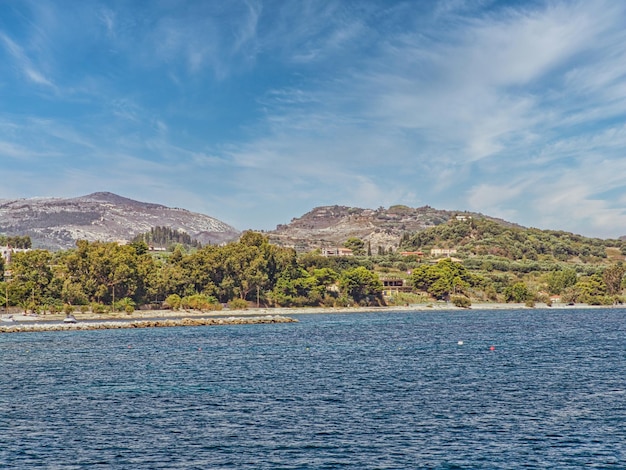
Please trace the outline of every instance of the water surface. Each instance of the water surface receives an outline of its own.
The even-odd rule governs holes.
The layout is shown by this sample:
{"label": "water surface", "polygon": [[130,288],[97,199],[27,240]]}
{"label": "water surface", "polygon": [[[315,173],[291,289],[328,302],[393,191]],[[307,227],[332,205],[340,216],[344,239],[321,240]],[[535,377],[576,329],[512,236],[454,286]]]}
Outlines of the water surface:
{"label": "water surface", "polygon": [[534,310],[372,313],[298,316],[300,323],[209,327],[33,333],[0,335],[1,374],[0,379],[0,468],[80,469],[85,468],[157,469],[186,468],[334,469],[338,468],[383,469],[430,468],[454,469],[533,468],[626,468],[626,311],[621,309],[559,310]]}

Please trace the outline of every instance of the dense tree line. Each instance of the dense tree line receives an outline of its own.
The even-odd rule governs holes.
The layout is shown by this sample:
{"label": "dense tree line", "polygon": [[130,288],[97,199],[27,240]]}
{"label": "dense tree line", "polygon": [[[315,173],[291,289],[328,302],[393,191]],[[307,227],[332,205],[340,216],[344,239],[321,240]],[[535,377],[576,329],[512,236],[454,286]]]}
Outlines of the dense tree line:
{"label": "dense tree line", "polygon": [[[470,222],[454,221],[404,238],[404,245],[395,252],[372,256],[369,243],[353,238],[347,242],[360,256],[338,257],[321,257],[317,251],[299,255],[292,249],[272,245],[266,236],[255,232],[245,232],[239,241],[222,246],[209,246],[187,250],[179,243],[171,253],[159,257],[150,252],[146,241],[138,239],[126,246],[110,243],[79,241],[74,249],[53,253],[43,250],[33,250],[14,254],[10,268],[11,275],[3,279],[4,267],[0,263],[0,304],[5,305],[7,293],[9,303],[27,308],[59,308],[63,305],[101,307],[105,305],[126,309],[148,304],[156,306],[164,304],[173,308],[217,308],[223,304],[275,306],[329,306],[374,305],[443,300],[467,307],[472,301],[498,301],[527,303],[560,301],[596,304],[621,303],[626,268],[621,261],[622,241],[599,241],[566,233],[502,227],[490,221],[475,220]],[[410,248],[426,252],[429,246],[457,248],[456,257],[439,259],[427,256],[402,256],[399,250]],[[404,278],[406,288],[383,299],[381,277]],[[538,257],[516,251],[530,240]],[[556,256],[560,252],[575,253],[571,259],[563,260]],[[409,246],[409,239],[419,244]],[[593,251],[595,255],[582,255]]]}
{"label": "dense tree line", "polygon": [[163,247],[166,248],[177,244],[181,244],[187,247],[192,247],[197,248],[201,247],[201,243],[197,240],[193,238],[186,232],[168,227],[161,226],[151,227],[149,232],[142,233],[134,237],[133,242],[138,242],[142,241],[151,246]]}
{"label": "dense tree line", "polygon": [[11,277],[1,287],[3,294],[7,293],[10,305],[20,305],[25,309],[51,308],[60,309],[64,304],[78,306],[124,305],[124,307],[151,304],[159,305],[165,300],[185,302],[189,305],[218,305],[239,300],[238,306],[247,303],[276,306],[383,304],[382,285],[376,274],[361,266],[345,265],[345,269],[336,270],[313,262],[310,257],[301,262],[293,249],[283,248],[270,244],[267,237],[255,232],[245,232],[239,241],[222,246],[206,246],[187,254],[178,247],[166,260],[154,259],[144,241],[137,241],[125,246],[113,243],[78,241],[75,249],[54,253],[44,250],[34,250],[14,254],[11,264]]}
{"label": "dense tree line", "polygon": [[32,246],[32,244],[30,236],[10,236],[0,235],[0,246],[9,246],[13,248],[22,249],[30,249]]}

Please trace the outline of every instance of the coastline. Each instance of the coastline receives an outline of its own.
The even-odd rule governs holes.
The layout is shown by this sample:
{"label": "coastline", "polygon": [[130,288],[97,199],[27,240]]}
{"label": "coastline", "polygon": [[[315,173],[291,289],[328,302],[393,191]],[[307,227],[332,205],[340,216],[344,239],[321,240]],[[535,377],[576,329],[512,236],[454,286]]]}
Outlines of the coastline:
{"label": "coastline", "polygon": [[[611,306],[593,306],[585,304],[568,305],[564,304],[554,304],[550,307],[545,304],[539,303],[532,307],[516,303],[477,303],[468,308],[457,307],[450,303],[440,302],[398,306],[362,307],[283,307],[251,308],[244,310],[197,311],[193,310],[138,310],[132,313],[116,312],[102,314],[88,313],[73,313],[77,323],[64,323],[65,314],[60,313],[36,315],[11,314],[13,322],[0,322],[0,334],[5,333],[44,331],[64,331],[129,328],[143,328],[189,326],[208,326],[298,322],[288,315],[343,314],[355,314],[373,312],[410,312],[480,310],[541,309],[560,309],[611,308]],[[3,314],[3,321],[8,317]]]}

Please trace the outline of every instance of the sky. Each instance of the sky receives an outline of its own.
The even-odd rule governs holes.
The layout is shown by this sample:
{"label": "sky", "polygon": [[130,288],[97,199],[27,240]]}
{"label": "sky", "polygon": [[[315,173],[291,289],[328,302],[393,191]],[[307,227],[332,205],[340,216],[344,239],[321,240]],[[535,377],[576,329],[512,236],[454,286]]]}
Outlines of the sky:
{"label": "sky", "polygon": [[4,0],[0,2],[0,198],[73,197],[101,191],[207,214],[241,229],[270,230],[319,206],[335,204],[373,209],[398,204],[480,212],[531,227],[569,231],[595,237],[612,238],[626,234],[626,3],[619,0],[516,1],[460,0],[427,1],[365,0],[130,0]]}

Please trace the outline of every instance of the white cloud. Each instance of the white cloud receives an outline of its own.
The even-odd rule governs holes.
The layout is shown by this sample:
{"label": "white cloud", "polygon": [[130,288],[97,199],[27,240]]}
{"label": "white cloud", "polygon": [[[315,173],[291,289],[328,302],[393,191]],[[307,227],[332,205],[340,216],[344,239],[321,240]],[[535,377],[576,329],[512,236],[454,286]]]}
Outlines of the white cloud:
{"label": "white cloud", "polygon": [[[227,213],[241,225],[271,227],[320,204],[344,204],[375,207],[397,203],[475,210],[532,225],[620,236],[626,194],[621,185],[626,137],[626,53],[625,6],[617,2],[548,1],[508,4],[487,1],[395,2],[277,2],[249,1],[233,2],[159,2],[147,7],[135,4],[88,5],[67,14],[57,1],[32,3],[33,23],[20,34],[0,32],[0,43],[26,83],[57,91],[47,105],[59,115],[16,119],[15,115],[0,115],[15,127],[0,127],[0,157],[44,161],[52,155],[65,155],[76,174],[132,196],[125,188],[157,197],[167,193],[179,206]],[[93,47],[94,69],[78,67],[73,53],[86,58]],[[72,178],[68,171],[52,173],[56,179]],[[69,55],[62,54],[68,44],[78,44]],[[71,17],[77,27],[63,29]]]}
{"label": "white cloud", "polygon": [[55,85],[39,70],[35,66],[24,51],[22,47],[5,34],[0,32],[0,41],[4,44],[5,48],[13,58],[17,66],[25,78],[38,85],[43,85],[48,87],[55,88]]}

